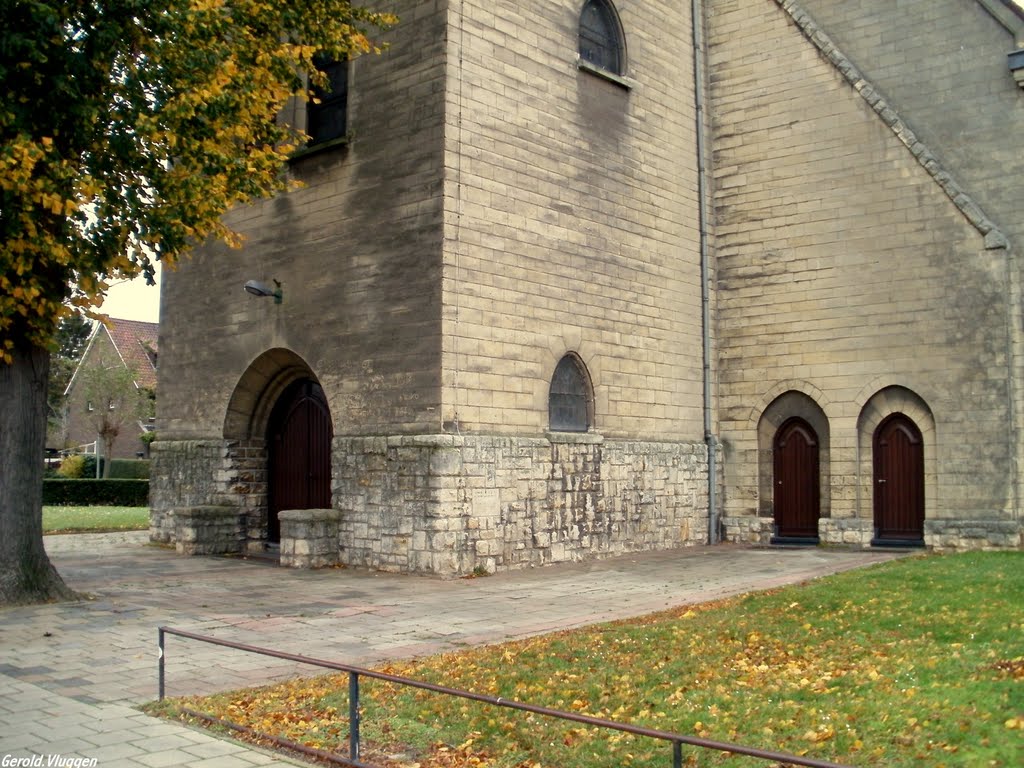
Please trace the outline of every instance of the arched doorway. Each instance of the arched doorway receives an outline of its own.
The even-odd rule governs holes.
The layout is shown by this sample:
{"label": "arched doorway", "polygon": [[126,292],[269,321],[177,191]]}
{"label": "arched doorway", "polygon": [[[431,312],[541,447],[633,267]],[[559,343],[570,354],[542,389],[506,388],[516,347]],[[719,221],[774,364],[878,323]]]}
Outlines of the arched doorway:
{"label": "arched doorway", "polygon": [[874,521],[875,534],[872,544],[923,545],[925,512],[924,455],[922,434],[914,422],[902,413],[894,413],[882,421],[875,431],[873,439]]}
{"label": "arched doorway", "polygon": [[280,542],[279,513],[284,510],[329,508],[331,504],[331,444],[333,433],[329,410],[323,390],[313,379],[303,378],[291,383],[278,398],[269,417],[267,436],[268,458],[268,517],[267,542]]}
{"label": "arched doorway", "polygon": [[773,443],[773,505],[775,528],[774,542],[816,542],[818,538],[818,524],[820,516],[819,453],[818,437],[813,429],[805,420],[795,417],[783,423],[776,433]]}

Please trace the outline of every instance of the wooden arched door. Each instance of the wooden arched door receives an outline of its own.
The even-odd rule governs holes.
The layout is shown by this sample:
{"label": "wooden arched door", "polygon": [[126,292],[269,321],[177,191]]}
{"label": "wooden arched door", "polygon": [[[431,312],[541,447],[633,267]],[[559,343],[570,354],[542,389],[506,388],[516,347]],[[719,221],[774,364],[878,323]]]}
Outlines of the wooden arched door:
{"label": "wooden arched door", "polygon": [[818,523],[820,514],[819,451],[818,437],[813,428],[804,420],[795,417],[785,421],[776,433],[773,443],[773,503],[776,538],[780,540],[791,539],[816,540],[818,536]]}
{"label": "wooden arched door", "polygon": [[875,431],[873,441],[875,541],[879,543],[892,542],[910,544],[922,544],[925,512],[924,483],[924,456],[922,435],[916,425],[905,415],[897,413],[886,418]]}
{"label": "wooden arched door", "polygon": [[331,443],[333,432],[329,410],[322,388],[314,380],[302,379],[291,384],[279,398],[272,412],[268,429],[268,542],[280,541],[279,513],[284,510],[331,508]]}

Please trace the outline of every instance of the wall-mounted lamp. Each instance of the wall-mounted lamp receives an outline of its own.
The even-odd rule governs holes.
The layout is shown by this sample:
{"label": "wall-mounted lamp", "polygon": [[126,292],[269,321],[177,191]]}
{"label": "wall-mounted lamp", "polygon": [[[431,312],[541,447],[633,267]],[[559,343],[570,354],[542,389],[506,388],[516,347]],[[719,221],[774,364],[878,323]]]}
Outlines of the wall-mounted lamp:
{"label": "wall-mounted lamp", "polygon": [[1024,47],[1008,54],[1009,68],[1015,80],[1020,87],[1024,89]]}
{"label": "wall-mounted lamp", "polygon": [[244,290],[252,295],[259,297],[264,297],[273,296],[275,305],[283,303],[283,291],[280,283],[277,279],[273,280],[276,289],[272,289],[266,284],[262,282],[254,280],[247,281],[244,286]]}

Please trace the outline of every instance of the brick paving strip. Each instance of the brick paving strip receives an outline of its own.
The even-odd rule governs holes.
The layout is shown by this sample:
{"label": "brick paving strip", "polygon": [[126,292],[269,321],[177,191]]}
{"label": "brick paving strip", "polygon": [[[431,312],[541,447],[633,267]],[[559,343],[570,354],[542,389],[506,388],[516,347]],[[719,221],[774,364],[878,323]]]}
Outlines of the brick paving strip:
{"label": "brick paving strip", "polygon": [[[295,572],[264,561],[225,558],[186,558],[147,544],[146,532],[46,537],[47,549],[69,586],[90,596],[82,602],[0,609],[0,757],[59,756],[92,760],[101,768],[183,766],[222,768],[294,764],[276,755],[142,714],[134,707],[156,698],[156,627],[163,625],[300,654],[360,665],[430,654],[650,613],[668,608],[791,583],[891,559],[899,553],[815,549],[761,549],[726,546],[620,556],[612,559],[524,570],[475,579],[448,580],[341,569]],[[199,694],[267,683],[318,670],[171,637],[167,643],[167,695]]]}

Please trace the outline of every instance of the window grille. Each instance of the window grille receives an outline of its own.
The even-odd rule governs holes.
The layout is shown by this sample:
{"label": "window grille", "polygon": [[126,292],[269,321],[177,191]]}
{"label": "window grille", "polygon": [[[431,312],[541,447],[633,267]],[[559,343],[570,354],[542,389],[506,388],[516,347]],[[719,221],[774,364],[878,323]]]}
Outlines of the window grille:
{"label": "window grille", "polygon": [[581,361],[574,355],[570,354],[563,357],[557,365],[552,378],[549,391],[549,428],[553,431],[576,432],[587,432],[591,425],[592,402],[590,382]]}

